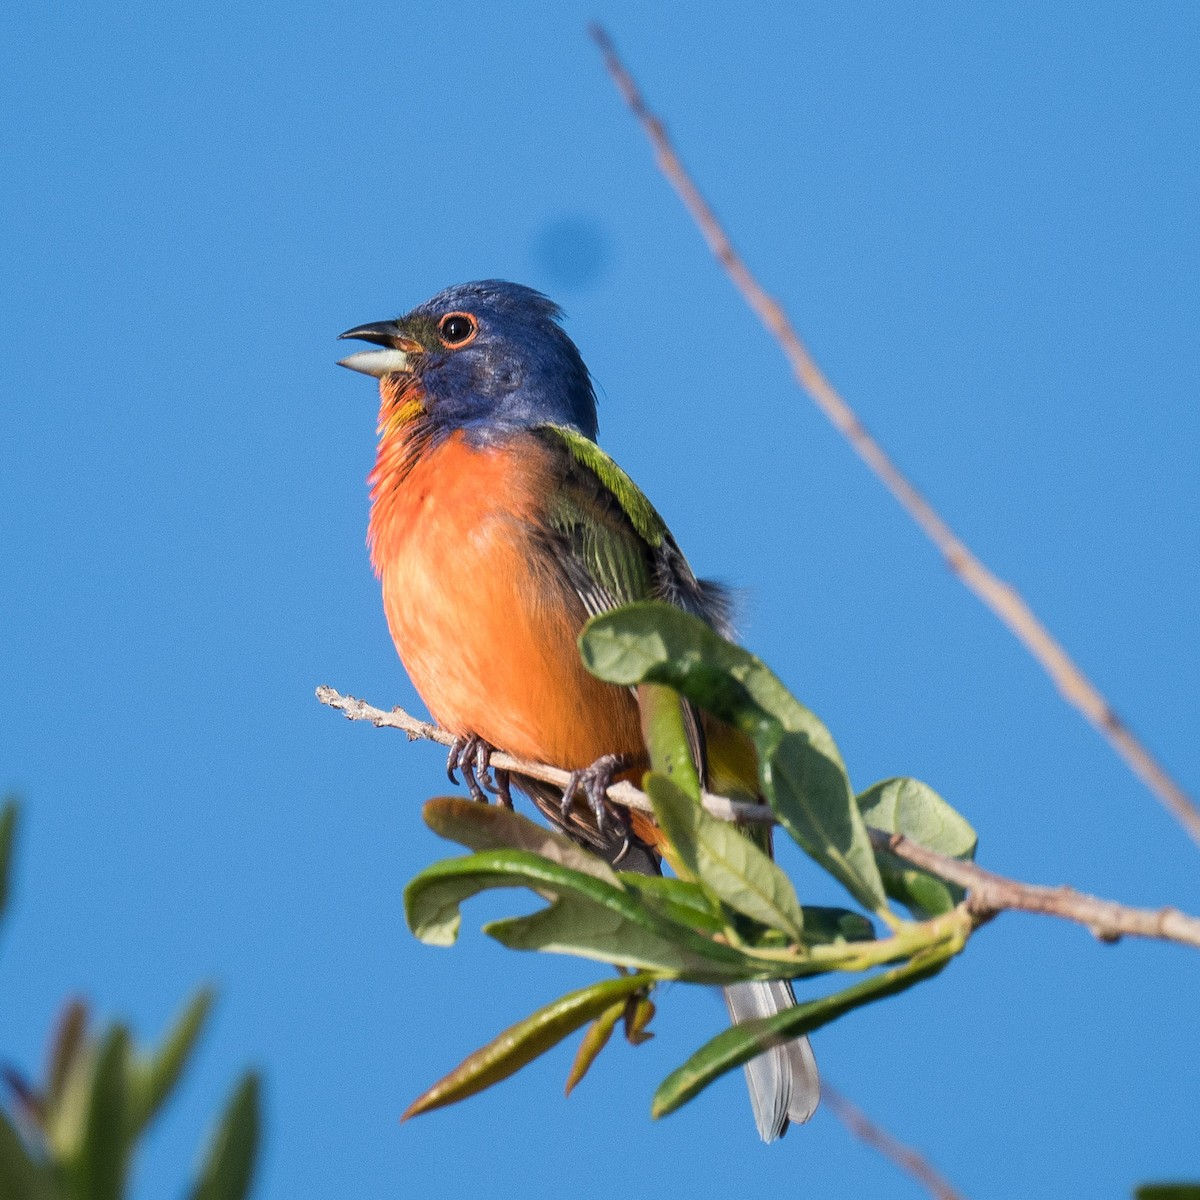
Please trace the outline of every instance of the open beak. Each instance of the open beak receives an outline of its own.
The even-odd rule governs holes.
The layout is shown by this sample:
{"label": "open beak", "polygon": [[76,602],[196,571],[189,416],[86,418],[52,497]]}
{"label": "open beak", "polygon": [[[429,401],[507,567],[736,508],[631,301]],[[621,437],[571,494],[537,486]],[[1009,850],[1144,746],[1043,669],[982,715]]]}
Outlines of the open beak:
{"label": "open beak", "polygon": [[338,361],[338,365],[378,378],[394,373],[402,373],[412,370],[412,359],[420,350],[419,344],[410,338],[403,336],[396,321],[386,321],[358,326],[339,334],[339,339],[358,339],[384,348],[377,350],[363,351]]}

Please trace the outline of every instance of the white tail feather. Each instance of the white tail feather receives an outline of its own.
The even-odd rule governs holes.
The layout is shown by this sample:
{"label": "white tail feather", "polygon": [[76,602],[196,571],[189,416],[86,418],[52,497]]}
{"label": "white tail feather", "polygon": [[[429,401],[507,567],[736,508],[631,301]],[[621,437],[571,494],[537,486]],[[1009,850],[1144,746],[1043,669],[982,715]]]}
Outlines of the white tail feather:
{"label": "white tail feather", "polygon": [[[771,1142],[783,1135],[790,1121],[802,1124],[811,1117],[819,1102],[820,1086],[816,1063],[807,1038],[799,1038],[765,1052],[747,1063],[744,1069],[757,1128],[764,1142]],[[790,983],[783,979],[735,984],[723,989],[731,1021],[737,1023],[772,1015],[794,1005],[795,1000]]]}

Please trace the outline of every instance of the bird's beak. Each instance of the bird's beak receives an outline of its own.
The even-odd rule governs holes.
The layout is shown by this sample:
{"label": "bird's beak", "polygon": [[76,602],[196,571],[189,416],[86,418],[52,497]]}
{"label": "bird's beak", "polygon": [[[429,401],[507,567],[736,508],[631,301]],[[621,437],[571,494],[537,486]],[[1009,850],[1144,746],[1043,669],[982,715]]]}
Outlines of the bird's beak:
{"label": "bird's beak", "polygon": [[340,334],[338,339],[357,339],[383,347],[379,350],[359,352],[339,361],[337,365],[378,378],[391,374],[412,371],[412,359],[421,349],[419,343],[403,335],[396,321],[385,321],[355,327]]}

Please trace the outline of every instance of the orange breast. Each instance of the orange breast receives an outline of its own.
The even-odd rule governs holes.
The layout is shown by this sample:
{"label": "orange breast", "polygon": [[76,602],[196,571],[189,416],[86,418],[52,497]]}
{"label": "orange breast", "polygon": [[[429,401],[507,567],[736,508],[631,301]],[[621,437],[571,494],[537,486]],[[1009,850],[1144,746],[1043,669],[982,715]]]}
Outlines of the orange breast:
{"label": "orange breast", "polygon": [[503,751],[572,769],[584,767],[605,753],[637,753],[642,748],[635,700],[627,690],[602,683],[584,671],[575,641],[586,614],[553,555],[537,538],[545,492],[555,474],[548,449],[531,436],[522,435],[500,447],[473,448],[459,432],[423,454],[399,477],[390,479],[377,467],[372,518],[373,560],[380,575],[389,630],[412,681],[437,722],[455,734],[476,734]]}

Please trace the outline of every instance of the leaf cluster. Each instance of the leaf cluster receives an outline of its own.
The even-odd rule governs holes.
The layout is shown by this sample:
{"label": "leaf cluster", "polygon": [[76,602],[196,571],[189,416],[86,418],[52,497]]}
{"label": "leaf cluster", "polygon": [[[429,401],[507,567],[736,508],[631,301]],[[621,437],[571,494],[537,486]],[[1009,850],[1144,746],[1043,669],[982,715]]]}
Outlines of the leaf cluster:
{"label": "leaf cluster", "polygon": [[[863,974],[858,983],[770,1017],[735,1025],[701,1047],[660,1085],[651,1104],[653,1116],[675,1111],[720,1076],[766,1050],[930,977],[963,948],[973,926],[956,888],[873,847],[867,827],[897,832],[946,855],[972,858],[977,840],[969,824],[930,788],[914,779],[889,779],[855,794],[833,736],[758,658],[718,635],[704,622],[673,606],[646,601],[606,613],[590,621],[579,641],[589,671],[609,683],[637,689],[651,769],[643,780],[674,876],[653,878],[617,870],[563,836],[507,811],[452,798],[431,799],[423,811],[430,828],[473,852],[433,864],[409,883],[405,899],[408,925],[423,942],[452,945],[461,925],[461,903],[482,891],[522,886],[548,902],[531,915],[493,921],[483,931],[509,948],[567,954],[609,963],[623,974],[563,997],[506,1031],[416,1100],[405,1117],[464,1098],[509,1075],[575,1031],[589,1025],[567,1085],[574,1087],[623,1017],[635,1043],[644,1036],[652,990],[667,980],[709,985],[768,979],[800,980],[832,972]],[[788,876],[772,859],[765,842],[704,809],[685,705],[733,728],[755,747],[759,790],[783,830],[819,865],[842,884],[857,909],[804,906]],[[909,910],[912,920],[895,912],[891,901]]]}
{"label": "leaf cluster", "polygon": [[[65,1005],[52,1036],[43,1079],[35,1083],[7,1070],[8,1104],[0,1109],[0,1196],[5,1200],[119,1200],[127,1194],[129,1173],[138,1144],[175,1089],[191,1057],[214,1003],[214,992],[206,988],[195,993],[157,1048],[138,1049],[128,1028],[120,1022],[92,1030],[86,1005],[76,1000]],[[249,1191],[259,1138],[259,1078],[249,1071],[236,1087],[211,1138],[188,1194],[189,1200],[243,1200]],[[10,801],[0,811],[0,915],[5,901],[17,816],[16,805]]]}

